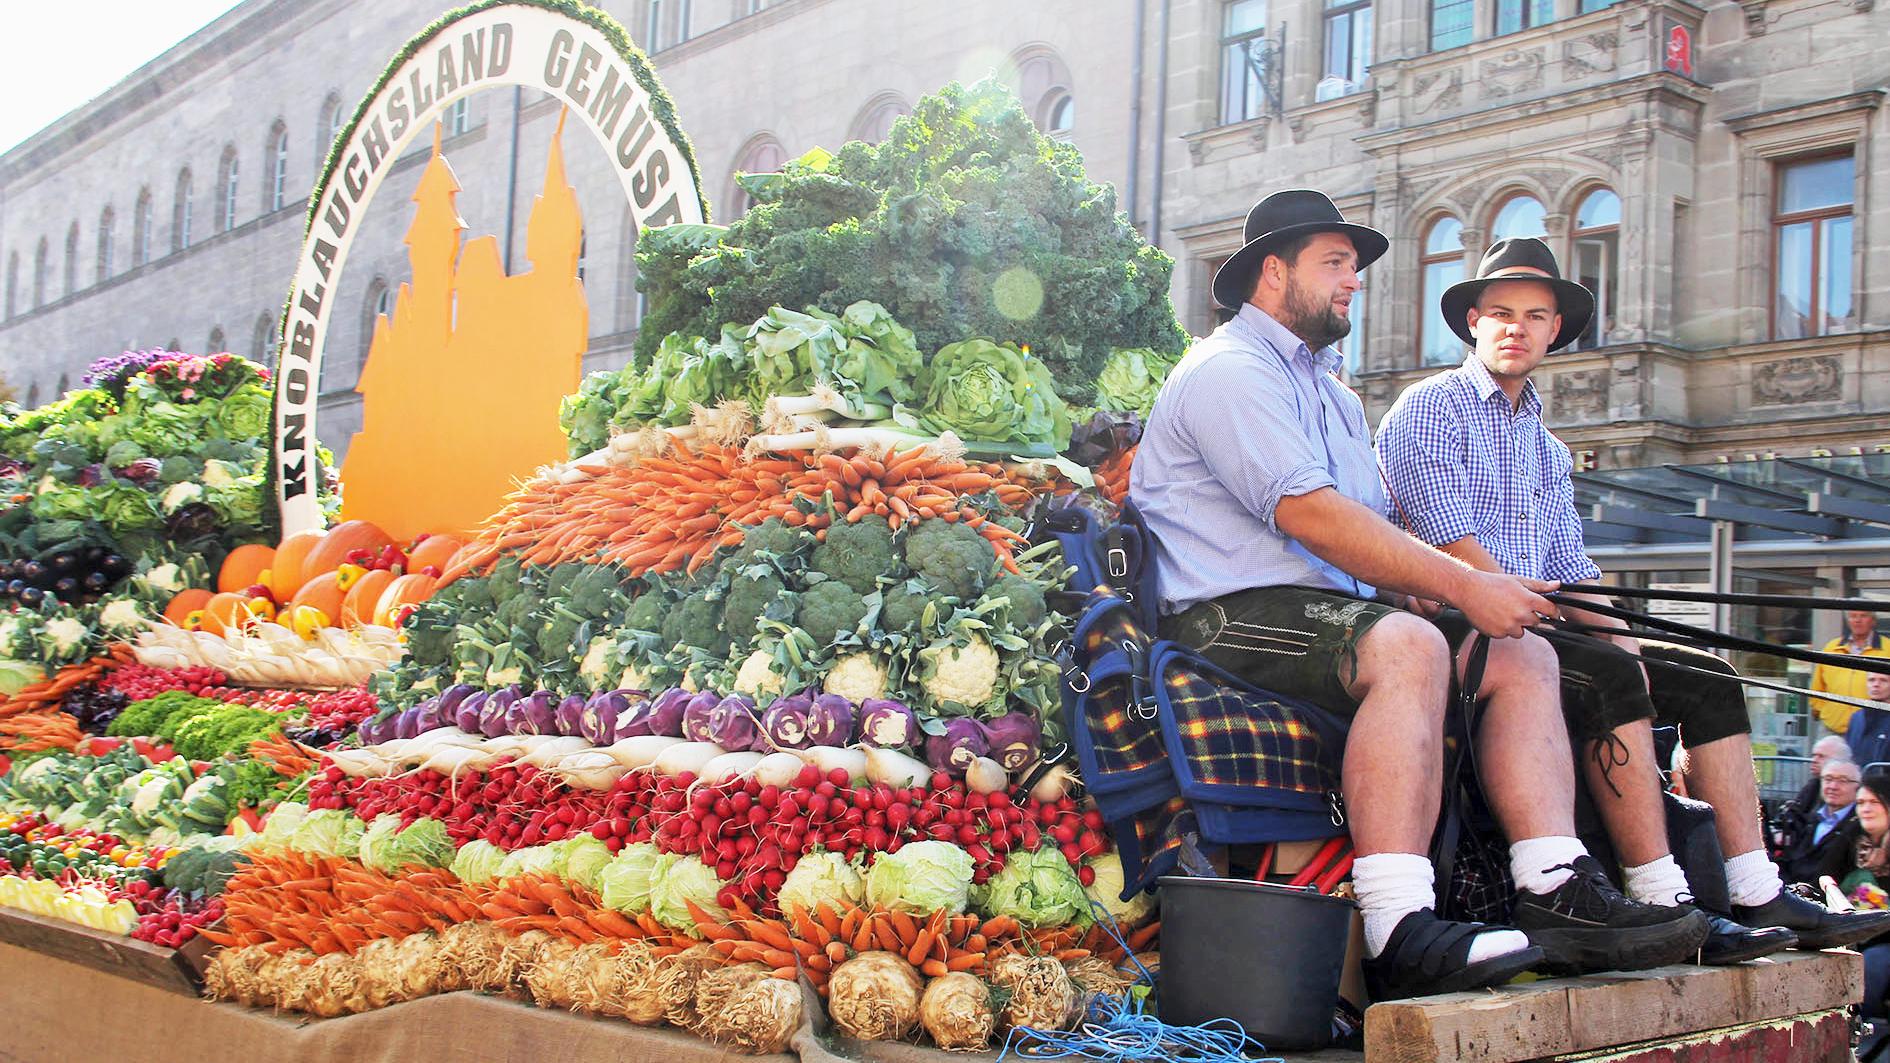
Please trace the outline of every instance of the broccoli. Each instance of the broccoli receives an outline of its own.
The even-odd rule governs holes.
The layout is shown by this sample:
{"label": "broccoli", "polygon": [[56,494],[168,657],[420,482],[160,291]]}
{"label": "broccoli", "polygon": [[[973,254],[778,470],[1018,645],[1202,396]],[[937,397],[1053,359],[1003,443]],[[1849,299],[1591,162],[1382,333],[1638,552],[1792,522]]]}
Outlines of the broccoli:
{"label": "broccoli", "polygon": [[658,589],[650,589],[633,600],[623,623],[625,627],[635,630],[657,632],[662,630],[670,602],[668,596]]}
{"label": "broccoli", "polygon": [[663,624],[662,633],[664,640],[673,648],[679,646],[697,647],[717,656],[726,656],[733,645],[728,632],[721,627],[721,611],[716,603],[710,600],[706,592],[698,592],[686,598],[672,609]]}
{"label": "broccoli", "polygon": [[1041,588],[1031,580],[1015,575],[1006,575],[993,582],[985,594],[985,600],[989,601],[1000,597],[1008,599],[1012,626],[1016,629],[1026,631],[1034,629],[1046,615],[1046,603]]}
{"label": "broccoli", "polygon": [[749,528],[740,547],[733,556],[731,565],[738,570],[763,560],[781,560],[796,557],[814,544],[813,537],[804,529],[788,525],[778,518],[770,518],[760,524]]}
{"label": "broccoli", "polygon": [[905,561],[915,574],[931,581],[944,593],[965,602],[974,601],[990,579],[996,565],[996,554],[992,547],[977,530],[964,524],[939,520],[926,520],[919,523],[906,536],[904,546]]}
{"label": "broccoli", "polygon": [[407,640],[407,661],[421,667],[443,664],[449,660],[453,645],[453,633],[456,626],[455,615],[460,610],[449,602],[443,602],[438,595],[420,605],[401,626]]}
{"label": "broccoli", "polygon": [[914,632],[920,627],[925,608],[939,593],[921,580],[908,579],[885,590],[879,621],[880,628],[889,633]]}
{"label": "broccoli", "polygon": [[[759,620],[771,604],[781,599],[786,592],[785,584],[777,574],[763,567],[760,575],[736,574],[732,579],[723,608],[724,629],[735,642],[744,644],[755,635]],[[777,617],[790,624],[793,622],[793,607],[791,601],[785,605],[787,615]]]}
{"label": "broccoli", "polygon": [[861,596],[870,593],[876,588],[879,576],[896,574],[897,558],[891,528],[884,517],[869,516],[855,523],[837,522],[828,528],[825,540],[815,547],[809,561],[811,569],[843,583]]}
{"label": "broccoli", "polygon": [[869,606],[860,594],[841,581],[830,579],[816,584],[802,594],[797,625],[812,638],[817,645],[829,646],[854,633],[869,611]]}

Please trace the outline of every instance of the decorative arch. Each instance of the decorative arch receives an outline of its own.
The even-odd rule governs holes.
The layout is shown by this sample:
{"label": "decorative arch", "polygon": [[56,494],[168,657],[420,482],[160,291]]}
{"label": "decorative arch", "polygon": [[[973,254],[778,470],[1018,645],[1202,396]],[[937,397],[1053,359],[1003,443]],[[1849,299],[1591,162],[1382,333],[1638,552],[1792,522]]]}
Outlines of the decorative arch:
{"label": "decorative arch", "polygon": [[1439,303],[1443,290],[1465,278],[1467,266],[1463,237],[1465,230],[1462,220],[1453,213],[1439,209],[1424,215],[1416,232],[1419,253],[1418,338],[1419,364],[1427,366],[1449,365],[1462,355],[1462,346],[1444,318]]}
{"label": "decorative arch", "polygon": [[789,157],[786,150],[771,132],[763,132],[752,135],[738,153],[728,181],[727,201],[730,205],[731,219],[746,214],[753,204],[752,198],[737,180],[740,175],[778,172],[786,163]]}
{"label": "decorative arch", "polygon": [[26,400],[25,407],[29,409],[38,407],[40,404],[40,396],[41,392],[40,385],[37,381],[32,381],[29,386],[26,395]]}
{"label": "decorative arch", "polygon": [[1058,112],[1067,108],[1072,119],[1074,115],[1074,80],[1068,66],[1054,48],[1044,43],[1031,43],[1016,50],[1011,58],[1018,95],[1028,113],[1042,131],[1052,132],[1052,119],[1058,118]]}
{"label": "decorative arch", "polygon": [[227,345],[224,330],[220,324],[212,327],[208,339],[205,354],[226,353]]}
{"label": "decorative arch", "polygon": [[264,213],[270,213],[283,208],[288,203],[288,168],[289,148],[287,126],[283,118],[277,118],[272,124],[265,140],[263,154],[264,166],[262,188],[262,209]]}
{"label": "decorative arch", "polygon": [[875,143],[885,140],[889,134],[893,124],[898,118],[910,113],[911,107],[899,93],[888,90],[876,94],[868,100],[855,117],[850,125],[847,139]]}
{"label": "decorative arch", "polygon": [[10,319],[16,314],[17,308],[18,288],[19,256],[17,251],[9,253],[8,257],[5,296],[5,318]]}

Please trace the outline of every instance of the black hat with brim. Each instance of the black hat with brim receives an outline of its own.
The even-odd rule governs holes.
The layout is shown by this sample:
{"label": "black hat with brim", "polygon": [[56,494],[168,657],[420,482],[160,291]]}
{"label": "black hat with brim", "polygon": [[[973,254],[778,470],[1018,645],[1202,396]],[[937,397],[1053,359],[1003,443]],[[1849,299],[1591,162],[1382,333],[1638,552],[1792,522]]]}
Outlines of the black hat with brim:
{"label": "black hat with brim", "polygon": [[1440,305],[1445,322],[1459,338],[1472,347],[1476,346],[1476,338],[1468,323],[1468,312],[1490,284],[1506,280],[1525,280],[1548,284],[1554,292],[1563,325],[1546,349],[1551,353],[1574,342],[1586,328],[1595,310],[1595,296],[1579,283],[1562,278],[1552,251],[1542,240],[1532,237],[1499,240],[1484,255],[1475,278],[1454,284],[1442,294]]}
{"label": "black hat with brim", "polygon": [[1259,265],[1270,252],[1294,238],[1320,232],[1334,232],[1349,237],[1359,258],[1355,268],[1361,271],[1385,253],[1389,240],[1374,228],[1346,222],[1328,196],[1315,190],[1295,189],[1273,193],[1252,208],[1245,222],[1242,247],[1218,268],[1211,282],[1212,296],[1221,306],[1235,310],[1250,299]]}

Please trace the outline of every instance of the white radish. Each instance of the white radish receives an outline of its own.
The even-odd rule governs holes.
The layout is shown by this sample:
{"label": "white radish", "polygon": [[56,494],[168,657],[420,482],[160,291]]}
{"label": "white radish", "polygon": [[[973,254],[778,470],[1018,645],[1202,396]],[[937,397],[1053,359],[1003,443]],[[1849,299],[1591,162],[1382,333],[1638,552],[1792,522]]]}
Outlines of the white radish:
{"label": "white radish", "polygon": [[1041,802],[1053,802],[1059,800],[1066,795],[1072,783],[1078,780],[1074,772],[1064,765],[1057,765],[1049,770],[1030,790],[1029,796]]}
{"label": "white radish", "polygon": [[869,782],[886,784],[896,788],[907,788],[926,785],[933,771],[929,765],[896,750],[879,747],[869,747],[865,752],[865,776]]}
{"label": "white radish", "polygon": [[791,786],[807,762],[792,752],[783,751],[766,755],[755,765],[754,776],[757,782],[764,786],[772,785],[784,787]]}
{"label": "white radish", "polygon": [[519,758],[519,762],[543,769],[548,768],[570,754],[591,749],[590,741],[580,737],[559,737],[537,736],[541,739],[531,750]]}
{"label": "white radish", "polygon": [[713,785],[732,779],[744,777],[753,771],[763,758],[762,754],[750,751],[727,752],[707,762],[698,773],[700,781],[706,784]]}
{"label": "white radish", "polygon": [[682,739],[673,737],[648,735],[625,738],[601,749],[628,770],[638,770],[646,768],[653,764],[664,750],[681,743]]}
{"label": "white radish", "polygon": [[1002,766],[996,761],[986,757],[978,757],[971,762],[966,771],[965,776],[966,785],[972,793],[987,794],[1005,789],[1008,784],[1008,776]]}
{"label": "white radish", "polygon": [[836,767],[845,770],[850,780],[860,778],[867,774],[867,755],[859,749],[830,746],[816,746],[796,751],[802,759],[817,766],[824,777]]}
{"label": "white radish", "polygon": [[674,777],[686,773],[700,775],[703,768],[711,761],[727,752],[717,744],[705,742],[680,742],[663,750],[652,763],[653,770],[662,775]]}
{"label": "white radish", "polygon": [[341,749],[328,752],[328,759],[350,777],[365,778],[381,777],[389,774],[390,765],[375,750],[365,749]]}
{"label": "white radish", "polygon": [[490,754],[477,749],[456,745],[443,745],[433,751],[421,764],[422,768],[456,779],[461,773],[483,771],[496,759]]}
{"label": "white radish", "polygon": [[592,749],[569,754],[558,761],[550,770],[571,785],[586,789],[599,790],[608,789],[628,770],[604,750]]}

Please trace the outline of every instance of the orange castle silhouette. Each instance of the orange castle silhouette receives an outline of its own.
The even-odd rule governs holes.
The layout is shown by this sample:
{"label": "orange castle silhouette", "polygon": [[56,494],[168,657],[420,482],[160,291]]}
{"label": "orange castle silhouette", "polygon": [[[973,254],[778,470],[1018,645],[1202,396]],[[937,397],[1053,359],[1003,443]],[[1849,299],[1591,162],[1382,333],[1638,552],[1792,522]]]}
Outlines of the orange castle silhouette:
{"label": "orange castle silhouette", "polygon": [[581,213],[564,171],[561,116],[548,153],[543,190],[534,203],[527,226],[528,271],[506,275],[495,236],[460,241],[465,224],[456,212],[457,181],[440,150],[437,126],[433,152],[412,198],[417,207],[406,236],[413,279],[399,288],[392,314],[378,317],[357,390],[363,397],[363,428],[353,436],[342,470],[344,519],[370,519],[402,542],[422,533],[466,532],[499,508],[505,495],[538,466],[565,459],[565,441],[558,419],[560,400],[578,387],[588,335],[588,309],[577,268],[582,240]]}

